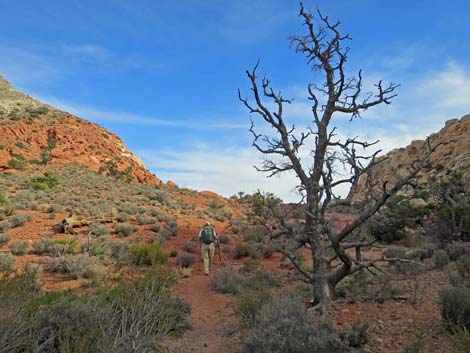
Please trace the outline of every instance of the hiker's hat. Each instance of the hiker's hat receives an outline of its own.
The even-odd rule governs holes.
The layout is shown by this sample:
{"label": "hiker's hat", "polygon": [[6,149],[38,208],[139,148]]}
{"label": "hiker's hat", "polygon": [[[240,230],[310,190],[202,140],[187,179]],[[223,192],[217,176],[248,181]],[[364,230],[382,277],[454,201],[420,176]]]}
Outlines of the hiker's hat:
{"label": "hiker's hat", "polygon": [[208,221],[206,221],[205,225],[208,226],[210,226],[212,224]]}

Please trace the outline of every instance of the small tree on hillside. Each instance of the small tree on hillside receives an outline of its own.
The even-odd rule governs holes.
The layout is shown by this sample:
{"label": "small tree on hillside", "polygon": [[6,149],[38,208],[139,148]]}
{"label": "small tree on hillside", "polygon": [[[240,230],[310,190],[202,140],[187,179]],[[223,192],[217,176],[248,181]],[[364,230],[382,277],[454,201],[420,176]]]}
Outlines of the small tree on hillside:
{"label": "small tree on hillside", "polygon": [[[312,123],[303,132],[286,124],[284,117],[284,104],[291,104],[290,100],[275,92],[267,78],[263,78],[259,84],[257,73],[259,61],[252,70],[246,72],[251,84],[254,103],[243,97],[239,90],[239,98],[253,117],[257,116],[275,131],[273,135],[257,132],[253,119],[250,130],[253,136],[253,146],[263,154],[269,156],[257,170],[273,175],[293,170],[299,181],[298,189],[305,204],[305,223],[300,228],[287,221],[278,210],[272,213],[277,220],[271,238],[279,240],[279,251],[288,258],[306,282],[312,285],[314,298],[323,311],[334,294],[334,288],[344,277],[376,266],[376,261],[363,260],[359,249],[372,245],[375,240],[359,240],[358,234],[362,225],[381,208],[387,199],[415,177],[425,160],[417,162],[407,176],[392,185],[385,183],[380,187],[380,194],[372,198],[352,222],[340,230],[334,229],[328,221],[326,212],[339,204],[334,189],[343,184],[350,184],[354,190],[361,175],[367,175],[379,161],[375,158],[380,151],[358,153],[359,148],[364,150],[375,144],[355,138],[338,138],[335,127],[331,127],[332,117],[339,113],[348,114],[351,120],[358,117],[367,109],[382,104],[390,104],[398,85],[393,83],[385,85],[381,80],[375,85],[376,93],[363,93],[363,78],[361,70],[356,77],[346,77],[345,68],[350,48],[344,45],[350,39],[349,35],[341,35],[339,22],[333,23],[318,11],[318,26],[313,15],[300,4],[300,14],[306,29],[306,34],[291,36],[291,43],[296,52],[304,55],[312,71],[322,76],[323,84],[308,84],[308,97],[312,104]],[[311,256],[313,270],[309,271],[303,265],[298,251],[305,247]],[[338,165],[346,166],[350,173],[345,177],[337,172]],[[378,187],[369,182],[370,192]],[[328,256],[327,248],[332,248],[334,255]],[[348,249],[356,249],[356,256],[352,256]],[[300,153],[307,148],[309,153]],[[349,198],[341,204],[350,202]]]}

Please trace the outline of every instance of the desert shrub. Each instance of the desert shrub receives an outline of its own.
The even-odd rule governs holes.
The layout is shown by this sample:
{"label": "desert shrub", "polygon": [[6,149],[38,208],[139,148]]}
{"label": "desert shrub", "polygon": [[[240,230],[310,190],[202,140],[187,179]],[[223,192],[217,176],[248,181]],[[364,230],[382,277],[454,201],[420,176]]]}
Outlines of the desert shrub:
{"label": "desert shrub", "polygon": [[17,227],[21,226],[25,224],[31,220],[31,216],[30,215],[22,214],[14,214],[11,218],[10,223],[11,221],[12,227]]}
{"label": "desert shrub", "polygon": [[331,327],[318,318],[313,318],[305,311],[303,302],[299,299],[291,296],[284,296],[274,299],[263,308],[259,317],[259,321],[254,330],[244,341],[241,348],[241,353],[335,353],[346,352],[346,348]]}
{"label": "desert shrub", "polygon": [[223,244],[228,244],[230,243],[230,239],[229,237],[225,235],[221,235],[219,238],[220,243]]}
{"label": "desert shrub", "polygon": [[354,322],[349,330],[345,332],[342,336],[343,340],[351,347],[359,347],[363,345],[368,342],[367,331],[370,325],[366,322],[357,321],[359,322]]}
{"label": "desert shrub", "polygon": [[69,274],[73,279],[86,278],[95,279],[103,277],[106,273],[106,269],[103,265],[99,263],[98,259],[87,254],[79,254],[75,255],[66,255],[55,258],[52,267],[52,272],[60,273],[65,274]]}
{"label": "desert shrub", "polygon": [[237,294],[241,291],[243,284],[244,280],[243,276],[239,274],[237,270],[230,266],[228,266],[214,273],[210,280],[210,288],[215,291],[226,294]]}
{"label": "desert shrub", "polygon": [[170,255],[165,252],[161,246],[159,242],[149,243],[139,242],[132,245],[131,250],[132,259],[133,263],[139,266],[153,266],[165,263]]}
{"label": "desert shrub", "polygon": [[83,301],[75,300],[71,301],[67,300],[61,300],[47,307],[38,313],[34,318],[31,326],[32,344],[39,348],[36,352],[59,353],[86,352],[87,350],[99,352],[99,341],[94,337],[100,335],[99,325],[101,321],[99,316],[104,316],[105,312],[104,308],[98,308]]}
{"label": "desert shrub", "polygon": [[5,221],[0,223],[0,232],[4,232],[11,228],[12,228],[12,223],[8,221]]}
{"label": "desert shrub", "polygon": [[41,353],[127,352],[142,353],[161,351],[160,342],[172,333],[178,333],[189,327],[187,320],[191,308],[180,299],[169,296],[169,288],[173,282],[172,275],[165,273],[155,274],[151,273],[134,282],[121,284],[113,289],[93,298],[81,298],[59,297],[46,305],[42,304],[40,311],[32,317],[31,324],[27,331],[29,335],[25,346],[38,347],[34,352]]}
{"label": "desert shrub", "polygon": [[251,256],[255,255],[255,249],[253,245],[249,243],[239,243],[235,246],[234,251],[234,255],[236,258],[240,258],[244,257]]}
{"label": "desert shrub", "polygon": [[278,278],[271,272],[263,270],[257,270],[253,275],[249,276],[246,282],[245,283],[246,286],[253,288],[270,287],[274,287],[279,286],[280,283]]}
{"label": "desert shrub", "polygon": [[450,273],[450,281],[453,286],[462,287],[466,287],[470,288],[470,254],[466,254],[461,257],[457,261],[455,265],[456,269],[455,273]]}
{"label": "desert shrub", "polygon": [[81,244],[81,252],[83,253],[87,252],[88,253],[92,256],[102,256],[107,254],[109,250],[109,244],[106,242],[98,241],[95,241],[91,242],[86,242]]}
{"label": "desert shrub", "polygon": [[441,314],[445,321],[446,320],[449,325],[453,324],[460,325],[466,328],[467,330],[470,329],[470,288],[460,287],[450,287],[452,288],[447,288],[441,291],[440,297],[441,301]]}
{"label": "desert shrub", "polygon": [[118,224],[117,226],[116,224],[115,230],[119,236],[124,237],[126,237],[137,231],[138,229],[137,227],[124,224]]}
{"label": "desert shrub", "polygon": [[275,247],[273,244],[269,243],[265,244],[262,244],[259,250],[259,251],[263,257],[267,259],[271,257],[275,251]]}
{"label": "desert shrub", "polygon": [[156,222],[156,219],[149,217],[148,217],[144,215],[139,215],[136,220],[137,220],[138,224],[141,225],[151,224]]}
{"label": "desert shrub", "polygon": [[406,253],[406,258],[411,259],[422,261],[424,260],[432,257],[434,253],[434,249],[431,247],[422,247],[424,248],[420,248],[412,250]]}
{"label": "desert shrub", "polygon": [[129,244],[123,242],[115,241],[117,242],[112,242],[110,245],[110,253],[111,257],[115,259],[119,264],[127,263],[129,261],[130,257],[130,248]]}
{"label": "desert shrub", "polygon": [[91,235],[98,237],[105,237],[109,236],[110,232],[109,228],[107,226],[100,223],[92,223],[89,228],[89,233],[91,233]]}
{"label": "desert shrub", "polygon": [[129,222],[131,219],[130,215],[126,214],[127,213],[123,213],[118,215],[117,220],[119,222]]}
{"label": "desert shrub", "polygon": [[184,248],[185,251],[192,254],[196,253],[198,246],[197,242],[193,241],[188,241],[190,242],[185,243]]}
{"label": "desert shrub", "polygon": [[446,251],[449,256],[450,260],[455,261],[459,259],[462,255],[469,253],[470,248],[464,243],[460,242],[453,242],[455,243],[448,244],[446,248]]}
{"label": "desert shrub", "polygon": [[7,243],[11,240],[11,236],[7,233],[0,233],[0,246],[1,246]]}
{"label": "desert shrub", "polygon": [[20,154],[16,154],[13,158],[8,161],[8,165],[13,169],[21,170],[22,171],[26,170],[29,164],[25,157],[24,156]]}
{"label": "desert shrub", "polygon": [[54,244],[51,238],[43,238],[43,239],[33,242],[33,248],[35,252],[36,253],[40,255],[43,254],[51,254],[51,255],[55,253],[54,248]]}
{"label": "desert shrub", "polygon": [[177,235],[178,231],[178,225],[176,220],[175,219],[171,219],[167,221],[167,224],[161,232],[162,236],[163,236],[166,238],[174,237]]}
{"label": "desert shrub", "polygon": [[261,241],[263,238],[263,234],[258,231],[257,229],[249,228],[244,228],[242,232],[243,240],[246,242],[254,241],[255,242]]}
{"label": "desert shrub", "polygon": [[32,187],[37,190],[48,190],[53,188],[60,184],[60,179],[58,175],[50,172],[46,172],[42,175],[44,176],[34,178],[31,182]]}
{"label": "desert shrub", "polygon": [[260,262],[258,260],[252,259],[247,259],[246,261],[245,259],[243,266],[240,268],[239,272],[243,274],[252,273],[254,273],[261,270],[264,270],[264,265]]}
{"label": "desert shrub", "polygon": [[188,254],[183,254],[177,258],[177,265],[183,268],[188,268],[192,266],[195,262],[196,260],[195,256]]}
{"label": "desert shrub", "polygon": [[365,226],[366,231],[375,238],[384,242],[389,243],[400,240],[406,237],[406,228],[416,228],[421,218],[427,211],[425,207],[415,206],[404,196],[400,195],[396,195],[389,198],[384,206],[381,210],[368,220]]}
{"label": "desert shrub", "polygon": [[170,257],[178,257],[178,250],[176,249],[172,249],[170,252]]}
{"label": "desert shrub", "polygon": [[72,239],[55,239],[53,240],[52,241],[52,251],[54,256],[59,256],[65,254],[70,254],[74,252],[79,244],[78,240]]}
{"label": "desert shrub", "polygon": [[382,253],[383,257],[390,259],[393,258],[404,259],[406,258],[406,254],[405,250],[401,249],[393,248],[386,248]]}
{"label": "desert shrub", "polygon": [[450,260],[448,254],[443,250],[439,250],[435,252],[433,256],[433,262],[436,268],[442,268],[448,265],[448,264]]}
{"label": "desert shrub", "polygon": [[8,272],[12,271],[15,265],[16,261],[14,257],[11,253],[7,252],[0,252],[0,272]]}
{"label": "desert shrub", "polygon": [[240,294],[235,300],[234,305],[234,312],[235,314],[245,326],[251,327],[257,324],[259,318],[259,314],[262,308],[271,298],[271,291],[264,289],[257,290],[249,289],[244,289]]}
{"label": "desert shrub", "polygon": [[161,228],[160,225],[156,224],[153,224],[149,226],[148,229],[153,232],[156,233],[158,233],[159,232]]}
{"label": "desert shrub", "polygon": [[470,333],[466,328],[456,325],[452,327],[452,332],[451,341],[457,352],[467,353],[470,352]]}
{"label": "desert shrub", "polygon": [[30,244],[26,241],[15,241],[17,242],[13,242],[10,246],[10,250],[12,254],[17,255],[23,255],[27,253],[28,253],[29,245]]}

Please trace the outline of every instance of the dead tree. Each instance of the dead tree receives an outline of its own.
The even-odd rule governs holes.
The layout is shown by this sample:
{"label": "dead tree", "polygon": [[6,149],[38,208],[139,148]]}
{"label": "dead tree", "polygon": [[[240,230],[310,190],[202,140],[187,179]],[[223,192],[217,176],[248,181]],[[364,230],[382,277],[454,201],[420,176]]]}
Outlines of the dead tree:
{"label": "dead tree", "polygon": [[[382,207],[388,198],[410,182],[417,174],[424,162],[418,161],[407,176],[392,185],[383,182],[380,194],[370,201],[356,219],[340,230],[330,228],[326,215],[328,210],[338,203],[335,188],[343,184],[356,185],[361,175],[367,174],[378,162],[376,156],[380,151],[370,152],[366,149],[378,143],[363,141],[356,137],[340,139],[331,123],[334,116],[339,114],[346,115],[352,120],[369,108],[382,104],[390,104],[399,85],[394,83],[384,84],[381,80],[375,85],[375,93],[363,93],[363,76],[361,70],[356,77],[346,77],[345,68],[350,48],[344,45],[351,37],[340,33],[340,22],[332,22],[317,9],[317,19],[300,4],[300,16],[306,28],[306,34],[291,36],[290,40],[297,53],[304,55],[313,72],[322,76],[322,85],[308,84],[308,98],[312,103],[312,122],[302,131],[286,123],[284,116],[284,106],[292,102],[274,91],[266,77],[259,82],[257,75],[259,61],[251,71],[245,71],[250,81],[254,102],[242,96],[239,89],[238,96],[253,118],[257,117],[273,129],[274,134],[258,133],[252,117],[250,131],[253,137],[253,146],[261,153],[267,156],[262,165],[256,169],[271,176],[290,171],[294,172],[299,182],[297,187],[305,204],[305,223],[303,229],[303,241],[297,242],[298,248],[306,248],[311,257],[313,272],[307,271],[301,263],[297,249],[281,244],[278,250],[287,257],[304,280],[312,285],[314,300],[324,312],[327,304],[334,294],[334,288],[345,277],[376,266],[376,261],[369,261],[360,256],[360,249],[371,246],[374,240],[362,241],[357,239],[361,226]],[[275,239],[292,237],[292,227],[280,219],[271,237]],[[346,177],[337,172],[338,165],[346,166],[349,171]],[[333,258],[327,256],[327,247],[334,250]],[[356,249],[359,257],[353,257],[348,249]],[[312,156],[306,161],[305,156]],[[306,149],[308,153],[300,153]]]}

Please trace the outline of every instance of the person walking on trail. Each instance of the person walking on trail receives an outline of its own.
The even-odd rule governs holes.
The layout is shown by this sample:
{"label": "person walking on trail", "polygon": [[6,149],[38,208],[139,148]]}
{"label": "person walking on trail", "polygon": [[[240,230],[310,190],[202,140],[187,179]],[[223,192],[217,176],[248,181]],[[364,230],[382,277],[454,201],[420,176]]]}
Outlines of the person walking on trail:
{"label": "person walking on trail", "polygon": [[199,237],[201,241],[201,256],[203,260],[204,266],[204,271],[205,275],[209,275],[212,266],[213,260],[215,253],[215,247],[214,242],[216,241],[217,237],[216,233],[212,226],[210,222],[206,222],[204,226],[199,233]]}

